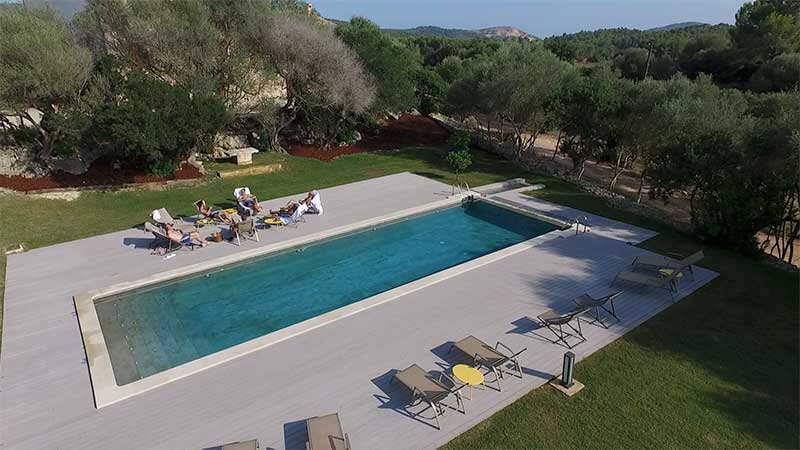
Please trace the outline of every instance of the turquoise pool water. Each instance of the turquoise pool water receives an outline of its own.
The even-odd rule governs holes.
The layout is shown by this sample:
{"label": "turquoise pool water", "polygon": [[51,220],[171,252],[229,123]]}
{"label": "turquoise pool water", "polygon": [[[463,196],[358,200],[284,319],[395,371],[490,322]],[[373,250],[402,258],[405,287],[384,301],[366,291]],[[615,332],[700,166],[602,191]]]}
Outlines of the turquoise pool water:
{"label": "turquoise pool water", "polygon": [[556,226],[482,202],[475,202],[467,205],[441,210],[313,245],[283,254],[258,258],[193,276],[98,300],[96,309],[111,358],[117,385],[123,385],[289,326],[553,230]]}

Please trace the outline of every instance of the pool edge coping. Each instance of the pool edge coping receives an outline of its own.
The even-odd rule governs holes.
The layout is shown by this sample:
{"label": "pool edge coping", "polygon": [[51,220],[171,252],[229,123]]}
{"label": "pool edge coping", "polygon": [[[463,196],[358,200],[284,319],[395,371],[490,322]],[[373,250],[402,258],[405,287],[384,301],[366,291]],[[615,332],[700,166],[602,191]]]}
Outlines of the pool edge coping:
{"label": "pool edge coping", "polygon": [[[103,288],[77,294],[73,298],[79,328],[84,346],[93,394],[95,407],[99,409],[132,397],[259,350],[365,310],[533,247],[533,241],[548,240],[559,233],[558,229],[419,279],[376,295],[273,332],[121,386],[117,385],[110,356],[95,307],[95,300],[104,297],[253,258],[336,237],[367,228],[411,217],[458,204],[465,199],[461,196],[450,196],[445,199],[406,209],[396,212],[269,245],[244,251],[171,270],[133,281],[119,283]],[[507,209],[513,209],[482,196],[480,200]],[[540,220],[547,219],[514,208],[515,212]],[[551,217],[547,222],[553,224]]]}

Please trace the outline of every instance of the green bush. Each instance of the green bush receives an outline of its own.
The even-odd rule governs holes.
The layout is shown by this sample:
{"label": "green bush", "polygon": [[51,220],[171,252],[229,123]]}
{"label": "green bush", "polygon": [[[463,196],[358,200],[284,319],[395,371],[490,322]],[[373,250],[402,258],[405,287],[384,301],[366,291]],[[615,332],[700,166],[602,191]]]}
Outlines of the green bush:
{"label": "green bush", "polygon": [[473,161],[471,152],[468,150],[454,150],[447,153],[446,160],[448,164],[454,171],[457,177],[458,178],[468,167],[472,165]]}
{"label": "green bush", "polygon": [[158,161],[151,163],[148,167],[148,174],[165,178],[170,177],[174,175],[178,168],[178,162],[171,160],[164,160],[162,161]]}
{"label": "green bush", "polygon": [[222,129],[228,121],[228,115],[222,100],[217,97],[194,95],[180,88],[134,71],[122,82],[121,93],[110,102],[98,108],[89,137],[89,144],[102,148],[110,158],[127,165],[149,165],[167,161],[174,162],[182,159],[199,147],[206,147],[215,133]]}
{"label": "green bush", "polygon": [[338,142],[347,144],[349,146],[355,144],[357,141],[356,129],[348,129],[339,133],[337,137]]}

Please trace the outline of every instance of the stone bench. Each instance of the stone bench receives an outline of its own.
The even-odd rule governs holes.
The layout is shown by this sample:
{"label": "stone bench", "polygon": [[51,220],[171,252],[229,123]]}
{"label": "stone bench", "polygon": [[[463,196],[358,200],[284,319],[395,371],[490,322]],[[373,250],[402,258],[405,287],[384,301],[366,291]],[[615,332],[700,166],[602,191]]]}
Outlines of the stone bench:
{"label": "stone bench", "polygon": [[249,148],[245,148],[226,150],[225,153],[226,155],[232,158],[234,158],[237,165],[247,165],[252,164],[252,155],[259,152],[259,150],[251,147],[247,147]]}

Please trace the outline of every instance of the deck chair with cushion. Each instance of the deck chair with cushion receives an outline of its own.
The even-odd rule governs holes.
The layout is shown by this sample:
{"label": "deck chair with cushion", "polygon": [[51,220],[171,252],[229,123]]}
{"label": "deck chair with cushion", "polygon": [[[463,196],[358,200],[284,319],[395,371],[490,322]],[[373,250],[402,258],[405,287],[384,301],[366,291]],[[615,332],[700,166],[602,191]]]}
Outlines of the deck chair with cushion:
{"label": "deck chair with cushion", "polygon": [[308,439],[306,446],[307,450],[351,450],[348,434],[343,432],[338,413],[334,413],[325,416],[310,418],[306,420]]}
{"label": "deck chair with cushion", "polygon": [[[546,327],[557,337],[553,343],[563,343],[567,348],[571,349],[580,344],[586,341],[586,339],[582,332],[580,321],[580,315],[587,311],[588,307],[577,307],[565,313],[560,313],[554,310],[549,310],[539,315],[537,318],[540,324]],[[580,341],[573,345],[568,342],[569,337],[576,337]],[[572,330],[572,333],[564,330],[565,326]]]}
{"label": "deck chair with cushion", "polygon": [[596,322],[608,330],[608,326],[603,321],[601,316],[602,312],[618,321],[619,319],[615,312],[614,300],[621,295],[624,291],[619,291],[602,297],[596,298],[592,297],[590,294],[586,293],[574,299],[573,302],[579,307],[584,307],[594,312],[594,319],[591,323]]}
{"label": "deck chair with cushion", "polygon": [[643,255],[635,258],[632,264],[635,267],[640,267],[656,269],[675,269],[683,272],[688,270],[694,281],[693,266],[705,258],[702,250],[685,257],[679,254],[669,253],[665,256],[657,255]]}
{"label": "deck chair with cushion", "polygon": [[[238,209],[242,217],[247,217],[255,215],[256,212],[251,202],[259,202],[255,196],[252,196],[250,189],[247,187],[240,187],[233,190],[233,194],[238,206]],[[247,200],[243,200],[242,197],[246,195],[252,197]]]}
{"label": "deck chair with cushion", "polygon": [[493,347],[481,340],[473,336],[469,336],[452,345],[448,352],[456,349],[471,359],[474,366],[481,366],[493,372],[498,386],[498,390],[501,390],[500,381],[504,374],[503,366],[510,362],[520,378],[522,378],[522,374],[521,367],[518,361],[518,356],[527,350],[525,348],[517,352],[512,351],[509,347],[498,341],[495,347]]}
{"label": "deck chair with cushion", "polygon": [[250,239],[260,242],[257,228],[254,220],[252,217],[243,221],[235,223],[230,226],[230,230],[237,240],[237,245],[241,246],[241,238]]}
{"label": "deck chair with cushion", "polygon": [[[439,373],[438,380],[415,364],[397,373],[393,376],[392,381],[397,381],[407,389],[411,394],[411,399],[407,406],[413,406],[418,404],[423,401],[429,404],[434,413],[436,422],[436,428],[441,430],[439,417],[444,415],[446,406],[442,403],[451,395],[455,395],[457,403],[463,413],[465,412],[461,390],[465,386],[457,384],[452,378],[443,373]],[[449,386],[443,382],[448,379]]]}
{"label": "deck chair with cushion", "polygon": [[625,282],[660,288],[669,290],[673,301],[678,290],[677,284],[679,275],[683,273],[679,270],[674,270],[668,275],[664,275],[659,272],[652,273],[636,272],[623,271],[618,273],[612,281],[611,285],[620,282]]}
{"label": "deck chair with cushion", "polygon": [[304,216],[309,209],[309,208],[306,204],[301,202],[290,216],[284,215],[276,216],[278,217],[273,216],[265,218],[263,222],[267,225],[272,226],[288,226],[296,228],[298,227],[299,222],[306,222]]}
{"label": "deck chair with cushion", "polygon": [[172,225],[176,229],[183,232],[187,232],[196,231],[196,227],[190,224],[185,224],[180,221],[173,218],[165,208],[161,208],[151,212],[150,216],[154,224],[159,226],[168,225]]}

